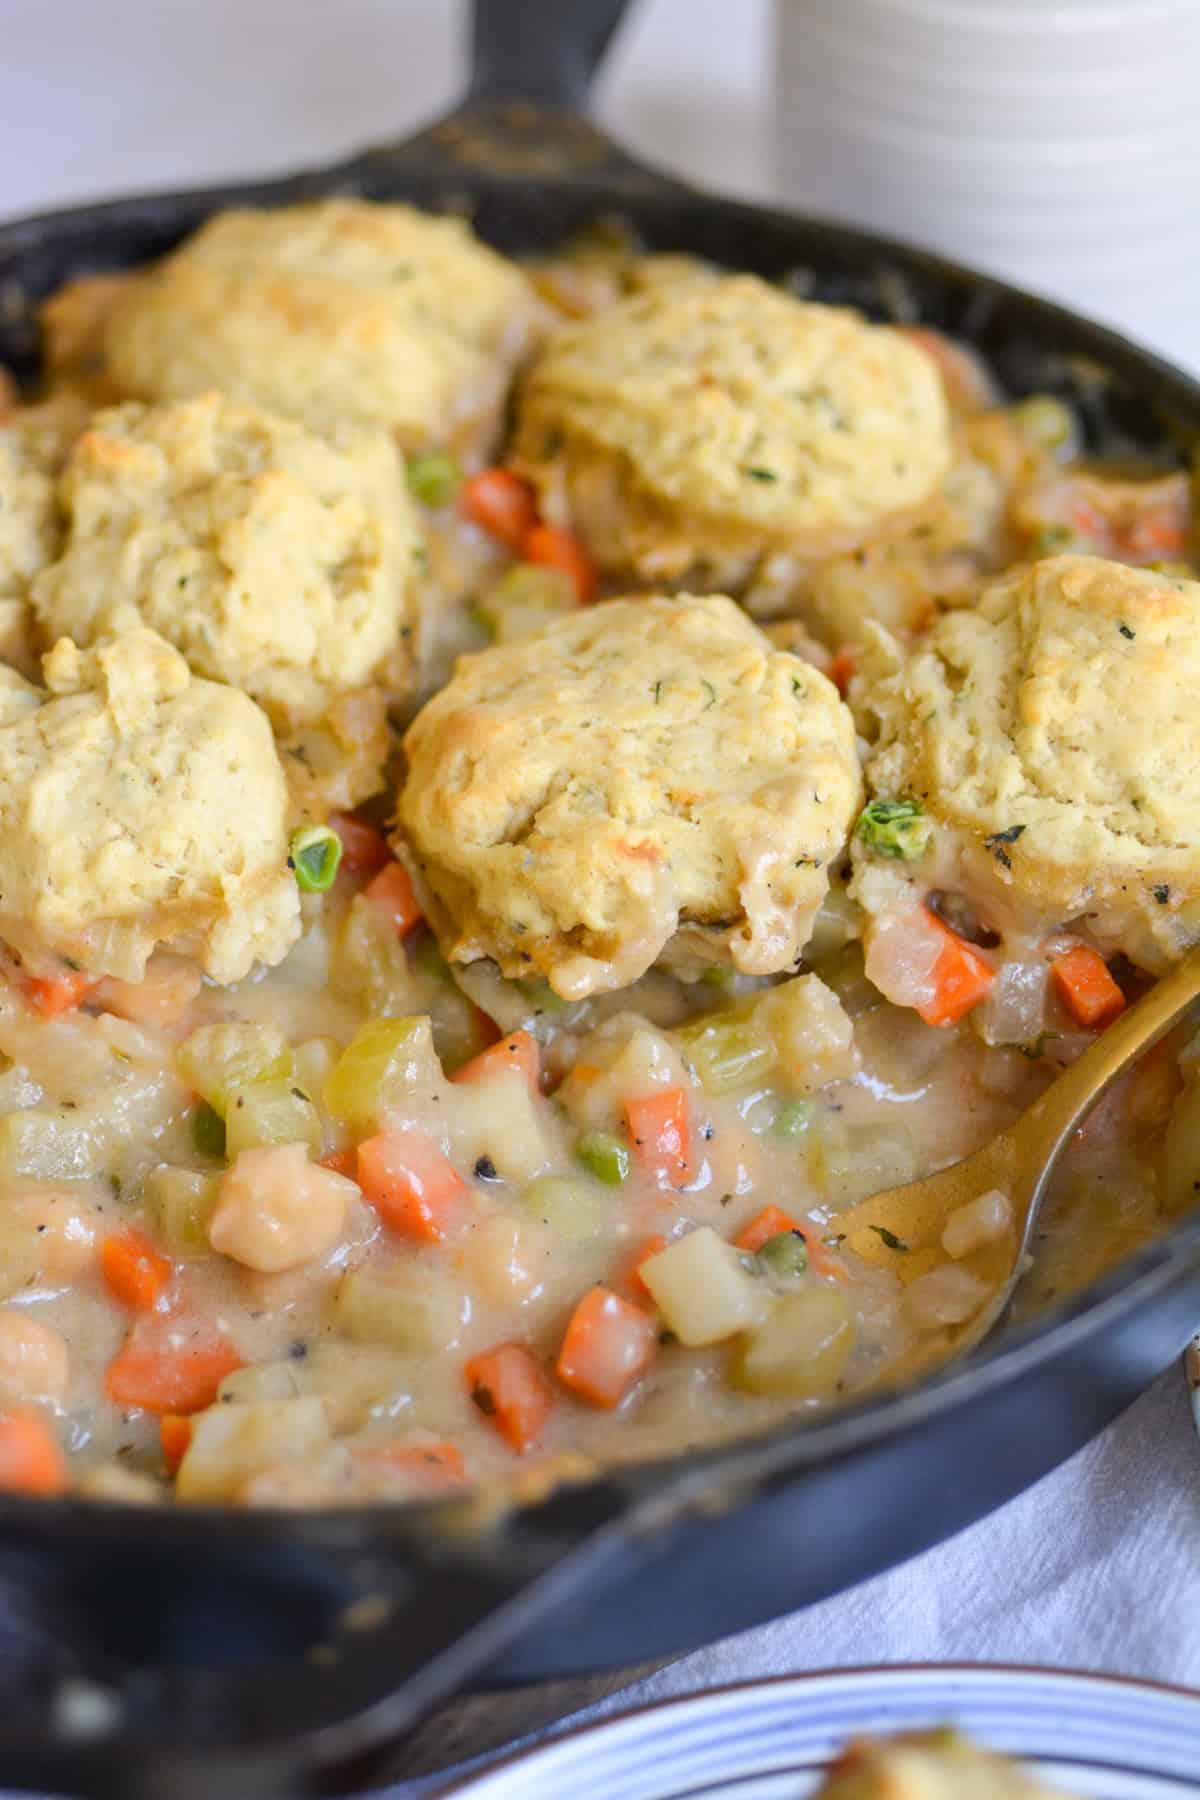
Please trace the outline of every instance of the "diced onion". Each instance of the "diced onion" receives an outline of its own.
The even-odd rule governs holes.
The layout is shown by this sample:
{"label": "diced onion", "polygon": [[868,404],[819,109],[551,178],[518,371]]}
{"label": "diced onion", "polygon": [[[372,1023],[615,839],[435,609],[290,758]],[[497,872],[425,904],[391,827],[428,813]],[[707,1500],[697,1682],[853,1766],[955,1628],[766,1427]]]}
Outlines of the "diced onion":
{"label": "diced onion", "polygon": [[964,1323],[979,1311],[990,1291],[988,1285],[964,1269],[947,1263],[913,1279],[905,1291],[904,1308],[911,1324],[919,1330],[935,1330],[945,1326]]}
{"label": "diced onion", "polygon": [[989,1243],[999,1240],[1011,1229],[1012,1211],[1008,1197],[998,1189],[992,1189],[955,1210],[948,1218],[942,1234],[942,1246],[951,1258],[960,1259]]}

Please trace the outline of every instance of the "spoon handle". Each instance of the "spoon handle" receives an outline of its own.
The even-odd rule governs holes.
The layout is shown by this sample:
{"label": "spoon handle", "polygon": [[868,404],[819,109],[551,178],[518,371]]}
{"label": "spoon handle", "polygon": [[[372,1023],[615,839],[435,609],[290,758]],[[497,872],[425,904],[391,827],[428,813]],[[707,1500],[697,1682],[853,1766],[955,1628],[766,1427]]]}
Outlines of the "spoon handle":
{"label": "spoon handle", "polygon": [[1068,1138],[1119,1075],[1172,1028],[1200,994],[1200,946],[1196,947],[1133,1006],[1119,1016],[1071,1066],[1065,1070],[1004,1135],[1010,1144],[1019,1138],[1021,1165],[1038,1171],[1028,1200],[1035,1204]]}

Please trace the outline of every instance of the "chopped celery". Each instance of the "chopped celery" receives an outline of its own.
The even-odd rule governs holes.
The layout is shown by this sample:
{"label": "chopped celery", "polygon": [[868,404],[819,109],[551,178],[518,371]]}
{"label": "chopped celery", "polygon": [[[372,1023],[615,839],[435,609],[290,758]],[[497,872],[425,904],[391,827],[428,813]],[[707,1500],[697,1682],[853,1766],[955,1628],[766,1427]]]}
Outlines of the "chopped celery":
{"label": "chopped celery", "polygon": [[207,1227],[219,1193],[217,1177],[189,1169],[163,1164],[148,1172],[143,1189],[143,1198],[165,1246],[173,1255],[202,1254],[208,1250]]}
{"label": "chopped celery", "polygon": [[570,1003],[557,994],[543,978],[518,981],[516,985],[524,998],[536,1012],[560,1012],[565,1010]]}
{"label": "chopped celery", "polygon": [[412,456],[407,463],[407,481],[410,492],[420,503],[433,509],[441,508],[453,499],[462,481],[462,471],[455,458],[445,451],[437,450]]}
{"label": "chopped celery", "polygon": [[575,1153],[595,1177],[609,1185],[618,1185],[627,1179],[630,1167],[630,1153],[628,1145],[613,1134],[602,1131],[590,1131],[581,1136],[575,1145]]}
{"label": "chopped celery", "polygon": [[414,959],[419,969],[428,976],[439,981],[452,979],[450,967],[440,950],[436,937],[431,931],[422,931],[419,936],[414,955]]}
{"label": "chopped celery", "polygon": [[375,1129],[390,1106],[408,1092],[440,1082],[442,1073],[433,1045],[431,1025],[427,1015],[369,1020],[361,1027],[342,1054],[325,1083],[324,1098],[331,1113],[355,1129]]}
{"label": "chopped celery", "polygon": [[808,1264],[807,1247],[802,1233],[796,1230],[784,1230],[764,1242],[758,1252],[759,1259],[769,1273],[781,1277],[794,1277],[804,1272]]}
{"label": "chopped celery", "polygon": [[477,598],[476,610],[482,624],[498,636],[505,638],[517,635],[544,622],[550,615],[571,610],[578,604],[573,579],[563,570],[543,565],[519,563],[513,566],[489,589]]}
{"label": "chopped celery", "polygon": [[250,1084],[231,1091],[225,1127],[227,1157],[232,1161],[242,1150],[277,1144],[303,1143],[317,1157],[323,1149],[322,1129],[316,1107],[310,1095],[296,1083],[285,1079]]}
{"label": "chopped celery", "polygon": [[207,1101],[201,1099],[192,1116],[192,1142],[198,1154],[217,1159],[223,1159],[226,1154],[226,1128],[224,1120]]}
{"label": "chopped celery", "polygon": [[333,885],[342,857],[342,842],[336,832],[326,825],[314,825],[293,830],[289,840],[289,862],[293,869],[299,889],[308,893],[324,893]]}
{"label": "chopped celery", "polygon": [[191,1437],[176,1479],[176,1493],[181,1500],[210,1501],[229,1497],[255,1474],[279,1462],[311,1458],[329,1442],[330,1434],[323,1404],[317,1395],[258,1403],[217,1404],[194,1416]]}
{"label": "chopped celery", "polygon": [[339,1282],[332,1301],[332,1322],[347,1336],[360,1343],[377,1344],[399,1351],[438,1352],[453,1348],[459,1340],[467,1311],[465,1298],[454,1283],[422,1267],[395,1265],[377,1270],[362,1267],[348,1272]]}
{"label": "chopped celery", "polygon": [[521,1204],[532,1216],[541,1220],[558,1236],[569,1241],[584,1241],[596,1235],[608,1218],[608,1209],[601,1195],[584,1182],[561,1176],[542,1176],[531,1181],[521,1193]]}
{"label": "chopped celery", "polygon": [[1077,439],[1076,419],[1072,409],[1060,399],[1048,394],[1034,394],[1012,406],[1010,417],[1020,433],[1037,447],[1052,453],[1069,453],[1075,446]]}
{"label": "chopped celery", "polygon": [[803,1137],[813,1128],[818,1112],[817,1103],[808,1099],[796,1099],[782,1103],[776,1111],[771,1127],[773,1135],[786,1141],[793,1141]]}
{"label": "chopped celery", "polygon": [[698,1019],[678,1029],[674,1035],[706,1092],[715,1095],[728,1093],[767,1077],[775,1064],[776,1052],[770,1035],[763,1030],[751,1014],[743,1011],[724,1010]]}
{"label": "chopped celery", "polygon": [[917,860],[925,854],[933,830],[920,802],[913,798],[893,800],[877,799],[870,801],[857,820],[855,833],[868,847],[883,856],[906,861]]}
{"label": "chopped celery", "polygon": [[801,1291],[777,1298],[763,1324],[742,1344],[733,1361],[731,1373],[737,1385],[756,1393],[807,1398],[831,1392],[843,1373],[854,1344],[855,1331],[849,1304],[841,1290],[822,1283],[805,1286]]}
{"label": "chopped celery", "polygon": [[669,1327],[686,1347],[701,1347],[719,1342],[751,1328],[761,1313],[763,1284],[754,1280],[743,1255],[708,1226],[700,1226],[641,1263],[639,1273]]}
{"label": "chopped celery", "polygon": [[258,1024],[229,1023],[204,1026],[193,1032],[176,1053],[180,1074],[222,1118],[226,1115],[230,1090],[255,1082],[288,1078],[292,1068],[291,1052],[283,1032],[276,1027]]}

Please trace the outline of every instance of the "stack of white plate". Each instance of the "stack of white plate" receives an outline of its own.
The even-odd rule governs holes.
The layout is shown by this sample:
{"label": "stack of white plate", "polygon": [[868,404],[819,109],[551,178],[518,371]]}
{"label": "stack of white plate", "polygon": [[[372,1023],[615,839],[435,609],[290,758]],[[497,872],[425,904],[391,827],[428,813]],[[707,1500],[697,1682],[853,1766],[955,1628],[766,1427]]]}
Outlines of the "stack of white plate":
{"label": "stack of white plate", "polygon": [[1200,366],[1200,0],[776,0],[774,143],[778,193],[789,207],[846,219],[929,245],[1113,321],[1179,359]]}

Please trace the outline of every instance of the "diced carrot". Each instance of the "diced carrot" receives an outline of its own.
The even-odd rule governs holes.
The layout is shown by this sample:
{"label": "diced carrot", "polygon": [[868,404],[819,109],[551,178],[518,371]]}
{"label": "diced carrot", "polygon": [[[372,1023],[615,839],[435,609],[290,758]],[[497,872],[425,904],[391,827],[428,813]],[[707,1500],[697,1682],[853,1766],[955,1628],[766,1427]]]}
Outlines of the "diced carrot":
{"label": "diced carrot", "polygon": [[833,656],[829,669],[829,677],[844,697],[848,689],[849,684],[856,670],[858,649],[852,645],[843,645]]}
{"label": "diced carrot", "polygon": [[423,914],[408,872],[399,861],[392,861],[376,874],[363,890],[368,899],[385,913],[401,938],[422,922]]}
{"label": "diced carrot", "polygon": [[995,980],[995,971],[973,946],[951,930],[931,911],[924,909],[926,918],[941,936],[942,946],[933,969],[934,994],[930,1000],[916,1009],[923,1020],[932,1026],[951,1026],[986,997]]}
{"label": "diced carrot", "polygon": [[564,1337],[556,1366],[557,1377],[567,1387],[594,1406],[608,1410],[615,1408],[650,1366],[657,1350],[657,1328],[653,1318],[605,1286],[599,1285],[591,1289],[576,1306]]}
{"label": "diced carrot", "polygon": [[91,978],[81,972],[67,970],[53,978],[27,977],[23,983],[23,993],[30,1006],[44,1018],[52,1018],[77,1008],[95,984]]}
{"label": "diced carrot", "polygon": [[526,1346],[516,1343],[505,1343],[470,1359],[464,1367],[470,1398],[515,1451],[524,1452],[536,1441],[554,1407],[553,1389],[539,1361]]}
{"label": "diced carrot", "polygon": [[736,1247],[755,1254],[771,1238],[785,1232],[801,1230],[799,1223],[776,1205],[768,1205],[756,1215],[735,1239]]}
{"label": "diced carrot", "polygon": [[640,1274],[642,1264],[667,1247],[668,1240],[663,1234],[653,1234],[640,1246],[630,1263],[623,1277],[624,1282],[641,1295],[648,1296],[649,1291]]}
{"label": "diced carrot", "polygon": [[1077,945],[1053,959],[1050,966],[1056,990],[1073,1019],[1084,1028],[1098,1028],[1112,1021],[1125,1007],[1125,997],[1099,953],[1088,946]]}
{"label": "diced carrot", "polygon": [[151,1313],[139,1320],[105,1374],[107,1396],[119,1404],[138,1407],[157,1414],[191,1414],[212,1404],[225,1377],[244,1365],[240,1356],[222,1332],[211,1323],[190,1321],[176,1314]]}
{"label": "diced carrot", "polygon": [[540,1093],[540,1056],[537,1041],[524,1029],[507,1035],[457,1069],[450,1078],[454,1083],[475,1084],[487,1082],[504,1073],[516,1072],[524,1078],[535,1097]]}
{"label": "diced carrot", "polygon": [[146,1234],[134,1227],[127,1227],[105,1239],[101,1247],[101,1269],[105,1283],[113,1297],[128,1307],[142,1311],[152,1310],[172,1278],[173,1263],[158,1250]]}
{"label": "diced carrot", "polygon": [[533,491],[527,483],[506,468],[492,467],[481,471],[467,479],[460,490],[460,507],[465,516],[515,553],[520,553],[525,539],[537,522],[536,507]]}
{"label": "diced carrot", "polygon": [[817,1232],[805,1221],[796,1219],[775,1205],[768,1205],[749,1222],[734,1241],[739,1249],[755,1253],[771,1238],[785,1232],[799,1232],[804,1239],[811,1267],[816,1273],[841,1279],[847,1274],[844,1262],[830,1251]]}
{"label": "diced carrot", "polygon": [[590,601],[595,593],[597,578],[594,564],[579,540],[569,531],[540,523],[533,526],[525,536],[520,547],[520,555],[527,562],[557,569],[569,576],[574,586],[577,598],[582,604]]}
{"label": "diced carrot", "polygon": [[1187,493],[1185,489],[1180,501],[1173,505],[1167,498],[1145,509],[1130,523],[1121,536],[1119,548],[1125,555],[1150,560],[1178,557],[1186,552],[1191,525]]}
{"label": "diced carrot", "polygon": [[36,1412],[20,1409],[0,1413],[0,1491],[42,1496],[61,1494],[67,1484],[66,1462],[58,1443],[46,1421]]}
{"label": "diced carrot", "polygon": [[335,1173],[353,1180],[357,1178],[357,1150],[352,1148],[345,1150],[333,1152],[319,1159],[319,1165]]}
{"label": "diced carrot", "polygon": [[392,859],[392,853],[384,836],[377,828],[352,813],[335,813],[330,814],[329,824],[341,840],[344,866],[354,872],[372,872],[384,868]]}
{"label": "diced carrot", "polygon": [[679,1186],[691,1177],[689,1112],[686,1092],[682,1086],[676,1086],[629,1098],[624,1104],[624,1118],[636,1160],[645,1171],[672,1185]]}
{"label": "diced carrot", "polygon": [[392,1444],[362,1446],[353,1452],[355,1463],[368,1468],[377,1468],[411,1476],[416,1486],[433,1491],[460,1487],[465,1483],[466,1477],[462,1454],[452,1442],[437,1442],[423,1443],[399,1442]]}
{"label": "diced carrot", "polygon": [[467,1186],[431,1136],[414,1127],[399,1127],[383,1131],[359,1144],[357,1152],[357,1178],[366,1200],[376,1208],[386,1225],[395,1232],[420,1242],[435,1243],[447,1237]]}
{"label": "diced carrot", "polygon": [[160,1418],[160,1439],[164,1460],[170,1473],[176,1473],[190,1444],[193,1430],[191,1419],[184,1414],[168,1413]]}

